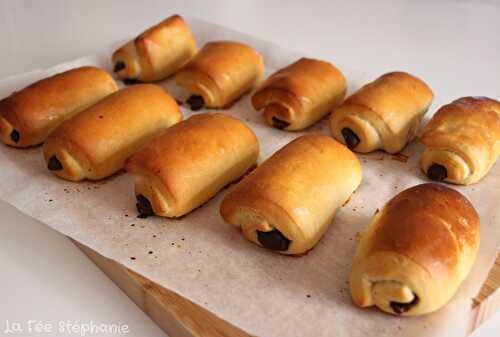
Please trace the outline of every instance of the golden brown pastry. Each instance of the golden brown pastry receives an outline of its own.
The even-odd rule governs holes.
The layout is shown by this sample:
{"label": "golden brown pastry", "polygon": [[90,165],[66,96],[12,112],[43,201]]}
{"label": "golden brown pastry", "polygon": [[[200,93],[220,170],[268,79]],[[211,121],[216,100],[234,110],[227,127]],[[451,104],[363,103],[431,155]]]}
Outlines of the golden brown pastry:
{"label": "golden brown pastry", "polygon": [[192,59],[196,52],[196,43],[189,28],[183,19],[178,15],[174,15],[147,30],[115,51],[112,56],[112,61],[114,68],[114,72],[122,79],[132,83],[136,81],[145,82],[149,82],[158,81],[166,78],[174,73]]}
{"label": "golden brown pastry", "polygon": [[364,86],[351,96],[339,107],[332,112],[330,119],[330,128],[335,138],[347,145],[351,149],[357,152],[365,153],[380,149],[384,150],[389,153],[396,153],[400,151],[415,137],[422,118],[433,100],[433,94],[429,87],[421,80],[407,73],[401,72],[393,72],[383,75],[374,81]]}
{"label": "golden brown pastry", "polygon": [[0,101],[0,139],[6,144],[16,147],[26,147],[40,145],[54,129],[66,119],[76,114],[110,94],[118,90],[116,83],[108,73],[98,68],[87,66],[69,70],[38,81]]}
{"label": "golden brown pastry", "polygon": [[351,290],[354,303],[362,307],[375,306],[387,313],[410,316],[429,313],[442,307],[449,301],[471,269],[477,253],[479,244],[480,224],[478,215],[469,201],[457,191],[438,184],[422,184],[403,191],[390,200],[382,210],[375,215],[362,237],[354,260],[351,277]]}
{"label": "golden brown pastry", "polygon": [[346,90],[346,80],[342,73],[331,63],[314,59],[302,58],[270,76],[252,97],[252,104],[257,111],[263,109],[264,116],[268,124],[277,128],[291,131],[304,129],[318,121],[334,108],[341,103],[345,96]]}
{"label": "golden brown pastry", "polygon": [[420,162],[423,172],[433,180],[466,185],[476,183],[486,175],[494,164],[500,154],[500,102],[484,97],[464,97],[440,108],[433,117],[426,127],[420,141],[426,146]]}
{"label": "golden brown pastry", "polygon": [[221,114],[200,114],[191,117],[169,129],[162,135],[148,144],[127,161],[126,170],[135,177],[135,190],[137,201],[137,208],[141,217],[146,217],[154,214],[169,217],[179,217],[191,211],[206,202],[225,186],[239,179],[255,165],[259,152],[259,145],[255,134],[242,122],[236,118]]}
{"label": "golden brown pastry", "polygon": [[125,160],[142,146],[174,124],[183,119],[177,103],[165,90],[158,86],[150,84],[139,84],[119,91],[107,97],[96,104],[60,125],[47,139],[43,148],[43,153],[49,170],[58,176],[67,180],[78,181],[85,179],[96,180],[110,176],[124,167]]}
{"label": "golden brown pastry", "polygon": [[244,236],[249,240],[270,250],[284,254],[296,255],[304,253],[313,248],[320,239],[332,221],[337,209],[345,203],[361,182],[362,177],[361,166],[356,156],[346,147],[327,136],[316,134],[311,134],[297,138],[279,150],[239,183],[224,199],[221,205],[220,212],[226,222],[241,227]]}
{"label": "golden brown pastry", "polygon": [[264,67],[263,58],[251,47],[242,43],[225,41],[207,43],[200,51],[195,58],[176,74],[176,83],[183,88],[190,96],[187,102],[195,112],[205,106],[211,108],[223,108],[228,106],[259,83],[264,73]]}

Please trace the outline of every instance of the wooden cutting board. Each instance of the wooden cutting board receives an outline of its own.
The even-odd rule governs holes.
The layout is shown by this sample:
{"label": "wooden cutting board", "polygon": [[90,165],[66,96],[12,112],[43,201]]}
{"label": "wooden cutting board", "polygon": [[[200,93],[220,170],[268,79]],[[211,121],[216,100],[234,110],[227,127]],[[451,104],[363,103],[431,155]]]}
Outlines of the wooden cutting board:
{"label": "wooden cutting board", "polygon": [[[93,250],[71,239],[76,246],[91,260],[119,287],[163,330],[171,337],[249,337],[250,335],[212,313],[177,294],[149,280],[135,272],[118,263],[99,254]],[[496,259],[495,263],[479,293],[473,300],[468,334],[470,334],[500,308],[500,253]]]}

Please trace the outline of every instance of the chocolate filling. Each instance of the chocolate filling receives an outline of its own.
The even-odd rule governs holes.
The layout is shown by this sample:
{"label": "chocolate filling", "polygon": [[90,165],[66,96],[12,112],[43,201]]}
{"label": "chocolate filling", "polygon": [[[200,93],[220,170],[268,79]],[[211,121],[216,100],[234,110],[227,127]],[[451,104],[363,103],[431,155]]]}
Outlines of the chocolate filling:
{"label": "chocolate filling", "polygon": [[48,162],[48,169],[51,171],[58,171],[63,169],[63,165],[62,164],[55,155],[51,157],[50,158]]}
{"label": "chocolate filling", "polygon": [[434,163],[429,167],[427,171],[427,175],[431,180],[438,181],[443,181],[446,177],[447,179],[447,170],[444,166],[437,164]]}
{"label": "chocolate filling", "polygon": [[192,111],[197,111],[201,109],[205,104],[203,97],[199,95],[192,95],[192,96],[188,98],[186,102],[190,107]]}
{"label": "chocolate filling", "polygon": [[396,302],[392,301],[389,303],[391,307],[396,314],[401,314],[408,311],[419,303],[419,297],[414,293],[413,292],[414,297],[412,301],[407,303]]}
{"label": "chocolate filling", "polygon": [[16,143],[18,143],[20,139],[20,135],[18,131],[14,129],[13,129],[10,135],[11,140]]}
{"label": "chocolate filling", "polygon": [[120,61],[116,63],[114,67],[113,72],[118,72],[126,68],[126,66],[124,62]]}
{"label": "chocolate filling", "polygon": [[124,84],[127,85],[132,85],[136,84],[141,83],[139,80],[135,79],[126,78],[124,79],[123,80]]}
{"label": "chocolate filling", "polygon": [[136,206],[139,213],[138,218],[146,218],[149,216],[153,216],[154,212],[152,206],[150,202],[147,198],[142,195],[137,195],[136,197],[137,201]]}
{"label": "chocolate filling", "polygon": [[276,229],[268,232],[257,231],[257,237],[262,246],[268,249],[272,250],[281,251],[287,251],[290,243],[290,240],[285,237],[280,231]]}
{"label": "chocolate filling", "polygon": [[289,122],[285,121],[284,121],[273,116],[272,119],[272,126],[278,129],[283,129],[287,128],[290,124]]}
{"label": "chocolate filling", "polygon": [[358,136],[349,128],[344,128],[341,130],[342,136],[343,136],[345,141],[348,148],[352,150],[353,149],[360,143],[360,140]]}

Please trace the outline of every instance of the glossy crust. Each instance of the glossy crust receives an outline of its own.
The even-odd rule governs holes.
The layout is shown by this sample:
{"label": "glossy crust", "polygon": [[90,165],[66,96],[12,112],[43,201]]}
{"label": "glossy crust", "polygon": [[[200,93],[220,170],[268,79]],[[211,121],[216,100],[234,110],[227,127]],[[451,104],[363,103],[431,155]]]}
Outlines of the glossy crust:
{"label": "glossy crust", "polygon": [[283,130],[301,130],[313,124],[323,117],[335,107],[341,103],[345,96],[347,83],[342,73],[331,63],[314,59],[302,58],[270,76],[252,97],[252,104],[257,111],[263,109],[264,117],[269,125],[273,126],[273,117],[289,124]]}
{"label": "glossy crust", "polygon": [[374,81],[364,86],[351,96],[339,107],[332,112],[330,119],[330,128],[335,138],[341,142],[346,143],[342,133],[342,129],[349,129],[359,138],[359,144],[350,148],[357,152],[365,153],[380,149],[390,153],[396,153],[400,151],[415,137],[422,118],[428,109],[433,99],[433,94],[429,87],[421,80],[407,73],[401,72],[391,72],[383,75]]}
{"label": "glossy crust", "polygon": [[149,82],[158,81],[166,78],[174,73],[192,59],[197,50],[195,41],[189,28],[183,19],[178,15],[174,15],[145,31],[138,36],[121,47],[113,53],[112,60],[115,70],[120,61],[124,64],[124,68],[116,72],[119,78],[124,79],[138,80],[142,82]]}
{"label": "glossy crust", "polygon": [[255,165],[259,152],[259,145],[255,134],[241,121],[233,117],[221,114],[200,114],[191,117],[166,131],[163,135],[154,140],[129,159],[126,166],[127,172],[133,175],[135,179],[135,194],[144,196],[150,202],[155,214],[168,217],[179,217],[191,211],[206,202],[225,186],[239,179]]}
{"label": "glossy crust", "polygon": [[283,254],[302,254],[313,248],[328,228],[338,208],[344,204],[359,185],[362,178],[361,166],[356,156],[346,147],[327,136],[316,134],[311,134],[297,138],[275,153],[227,194],[221,205],[220,212],[226,222],[241,227],[243,234],[248,240],[260,245],[256,232],[270,232],[276,229],[290,241],[288,250],[276,251]]}
{"label": "glossy crust", "polygon": [[427,175],[429,169],[434,163],[446,167],[447,175],[444,181],[452,183],[466,185],[476,183],[488,173],[500,154],[500,102],[484,97],[463,97],[439,109],[425,128],[421,141],[426,147],[420,162],[423,172]]}
{"label": "glossy crust", "polygon": [[385,312],[410,316],[429,313],[443,307],[453,296],[473,265],[479,245],[480,231],[479,216],[469,201],[457,191],[438,184],[422,184],[403,191],[390,200],[382,210],[376,214],[361,239],[353,265],[351,277],[351,290],[354,303],[362,307],[375,305]]}
{"label": "glossy crust", "polygon": [[176,83],[185,89],[189,95],[198,95],[203,97],[206,106],[212,108],[225,108],[239,98],[246,92],[251,90],[261,81],[264,71],[264,65],[262,56],[249,46],[242,43],[226,41],[208,42],[200,51],[192,61],[176,74]]}
{"label": "glossy crust", "polygon": [[78,115],[66,121],[48,137],[43,149],[44,157],[48,164],[54,156],[62,164],[62,169],[51,170],[60,177],[68,180],[77,181],[85,179],[98,180],[109,176],[123,168],[126,159],[143,145],[183,118],[177,103],[165,90],[158,86],[150,84],[138,84],[114,93]]}
{"label": "glossy crust", "polygon": [[[54,129],[66,119],[76,114],[110,94],[118,90],[116,83],[108,73],[98,68],[87,66],[69,70],[38,81],[0,101],[0,139],[6,144],[16,147],[26,147],[40,145]],[[19,137],[17,142],[10,137],[13,132],[17,132]]]}

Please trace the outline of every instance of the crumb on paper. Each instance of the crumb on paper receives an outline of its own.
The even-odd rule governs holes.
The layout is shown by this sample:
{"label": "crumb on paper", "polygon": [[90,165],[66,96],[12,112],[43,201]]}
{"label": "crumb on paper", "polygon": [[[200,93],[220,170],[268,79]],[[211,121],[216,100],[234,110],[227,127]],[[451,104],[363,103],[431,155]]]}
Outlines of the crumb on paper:
{"label": "crumb on paper", "polygon": [[355,236],[355,240],[359,242],[362,238],[363,237],[363,233],[361,232],[356,232]]}
{"label": "crumb on paper", "polygon": [[401,162],[405,163],[407,162],[409,158],[408,156],[401,153],[397,153],[397,154],[392,155],[392,160],[400,161]]}

